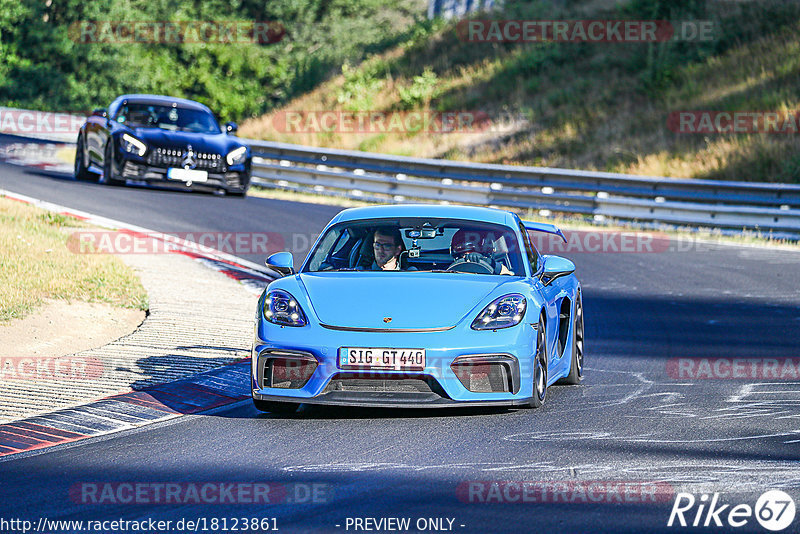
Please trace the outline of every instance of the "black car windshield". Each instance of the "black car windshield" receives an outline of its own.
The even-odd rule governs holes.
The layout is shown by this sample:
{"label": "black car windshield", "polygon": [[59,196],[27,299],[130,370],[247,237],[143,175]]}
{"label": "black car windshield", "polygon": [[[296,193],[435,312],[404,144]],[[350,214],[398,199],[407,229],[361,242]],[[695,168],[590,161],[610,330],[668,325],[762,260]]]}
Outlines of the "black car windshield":
{"label": "black car windshield", "polygon": [[405,218],[401,220],[384,220],[356,221],[335,225],[322,236],[304,268],[303,272],[344,271],[373,271],[466,273],[492,275],[525,276],[525,268],[515,232],[510,228],[494,224],[463,220],[420,218]]}
{"label": "black car windshield", "polygon": [[133,127],[158,128],[170,131],[177,131],[208,134],[218,134],[222,131],[213,115],[205,111],[181,108],[164,105],[130,102],[121,106],[115,118],[117,122]]}

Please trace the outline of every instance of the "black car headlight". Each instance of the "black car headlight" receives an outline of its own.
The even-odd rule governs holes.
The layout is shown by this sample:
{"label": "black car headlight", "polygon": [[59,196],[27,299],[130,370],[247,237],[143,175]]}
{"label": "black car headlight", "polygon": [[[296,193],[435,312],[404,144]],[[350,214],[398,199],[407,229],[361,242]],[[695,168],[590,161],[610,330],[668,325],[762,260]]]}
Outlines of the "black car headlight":
{"label": "black car headlight", "polygon": [[138,155],[143,157],[147,149],[147,145],[142,141],[138,139],[133,136],[126,133],[122,135],[121,140],[121,146],[124,152],[139,154]]}
{"label": "black car headlight", "polygon": [[477,330],[495,330],[515,326],[521,322],[524,317],[527,305],[525,297],[520,294],[509,294],[494,300],[481,311],[472,323],[471,328]]}
{"label": "black car headlight", "polygon": [[229,166],[234,165],[240,164],[244,162],[246,158],[247,149],[243,146],[235,149],[228,153],[226,157],[226,160]]}
{"label": "black car headlight", "polygon": [[287,292],[282,290],[274,290],[267,293],[264,301],[263,310],[264,318],[268,321],[277,325],[298,327],[305,326],[308,322],[305,314],[299,304],[293,296]]}

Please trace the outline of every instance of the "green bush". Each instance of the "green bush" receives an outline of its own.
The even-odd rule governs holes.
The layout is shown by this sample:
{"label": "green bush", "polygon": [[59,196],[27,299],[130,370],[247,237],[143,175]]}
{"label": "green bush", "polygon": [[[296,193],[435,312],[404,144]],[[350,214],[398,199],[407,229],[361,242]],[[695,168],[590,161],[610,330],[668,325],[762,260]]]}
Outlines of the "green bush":
{"label": "green bush", "polygon": [[[0,105],[52,110],[86,111],[108,103],[119,94],[136,92],[164,94],[195,99],[208,105],[223,118],[238,120],[261,114],[339,73],[343,63],[359,63],[369,54],[406,42],[424,4],[417,0],[399,0],[388,4],[382,0],[208,0],[130,0],[125,2],[69,0],[30,2],[0,0]],[[79,43],[73,26],[80,21],[278,21],[287,31],[280,42],[271,44],[251,43]]]}
{"label": "green bush", "polygon": [[411,86],[398,88],[399,97],[405,109],[413,109],[421,106],[425,108],[429,106],[431,99],[436,96],[438,80],[438,76],[430,68],[426,68],[422,74],[413,77]]}

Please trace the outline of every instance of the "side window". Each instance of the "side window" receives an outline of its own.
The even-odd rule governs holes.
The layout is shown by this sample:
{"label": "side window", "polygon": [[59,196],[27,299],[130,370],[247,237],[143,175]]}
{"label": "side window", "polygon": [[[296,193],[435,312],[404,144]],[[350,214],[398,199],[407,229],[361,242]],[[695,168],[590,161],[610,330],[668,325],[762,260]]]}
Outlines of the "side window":
{"label": "side window", "polygon": [[113,119],[119,122],[124,123],[128,114],[128,109],[127,105],[122,105],[117,109],[113,115],[110,115]]}
{"label": "side window", "polygon": [[336,241],[338,239],[343,237],[347,233],[340,230],[332,229],[325,235],[313,253],[313,255],[308,265],[310,271],[317,271],[326,259],[325,254],[330,251],[332,246]]}
{"label": "side window", "polygon": [[529,234],[527,230],[520,221],[520,231],[522,235],[526,254],[531,267],[532,274],[536,273],[539,269],[540,263],[540,255],[531,242]]}
{"label": "side window", "polygon": [[109,106],[108,111],[108,117],[114,120],[116,120],[117,111],[118,111],[120,104],[119,102],[115,101]]}
{"label": "side window", "polygon": [[351,236],[350,230],[348,229],[340,234],[338,241],[334,245],[331,252],[330,256],[340,256],[345,246],[348,242]]}

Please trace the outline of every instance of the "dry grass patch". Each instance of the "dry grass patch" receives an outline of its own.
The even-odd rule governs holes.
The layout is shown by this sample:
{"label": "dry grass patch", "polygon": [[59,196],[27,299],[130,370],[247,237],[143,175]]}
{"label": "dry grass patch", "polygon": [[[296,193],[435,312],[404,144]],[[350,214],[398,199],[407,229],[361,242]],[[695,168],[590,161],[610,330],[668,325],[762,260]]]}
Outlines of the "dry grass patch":
{"label": "dry grass patch", "polygon": [[39,209],[5,197],[0,197],[0,321],[7,321],[25,316],[47,299],[59,299],[68,301],[101,302],[127,308],[146,310],[148,306],[147,294],[133,270],[116,257],[105,255],[82,255],[71,252],[66,245],[72,229],[87,227],[79,220]]}

